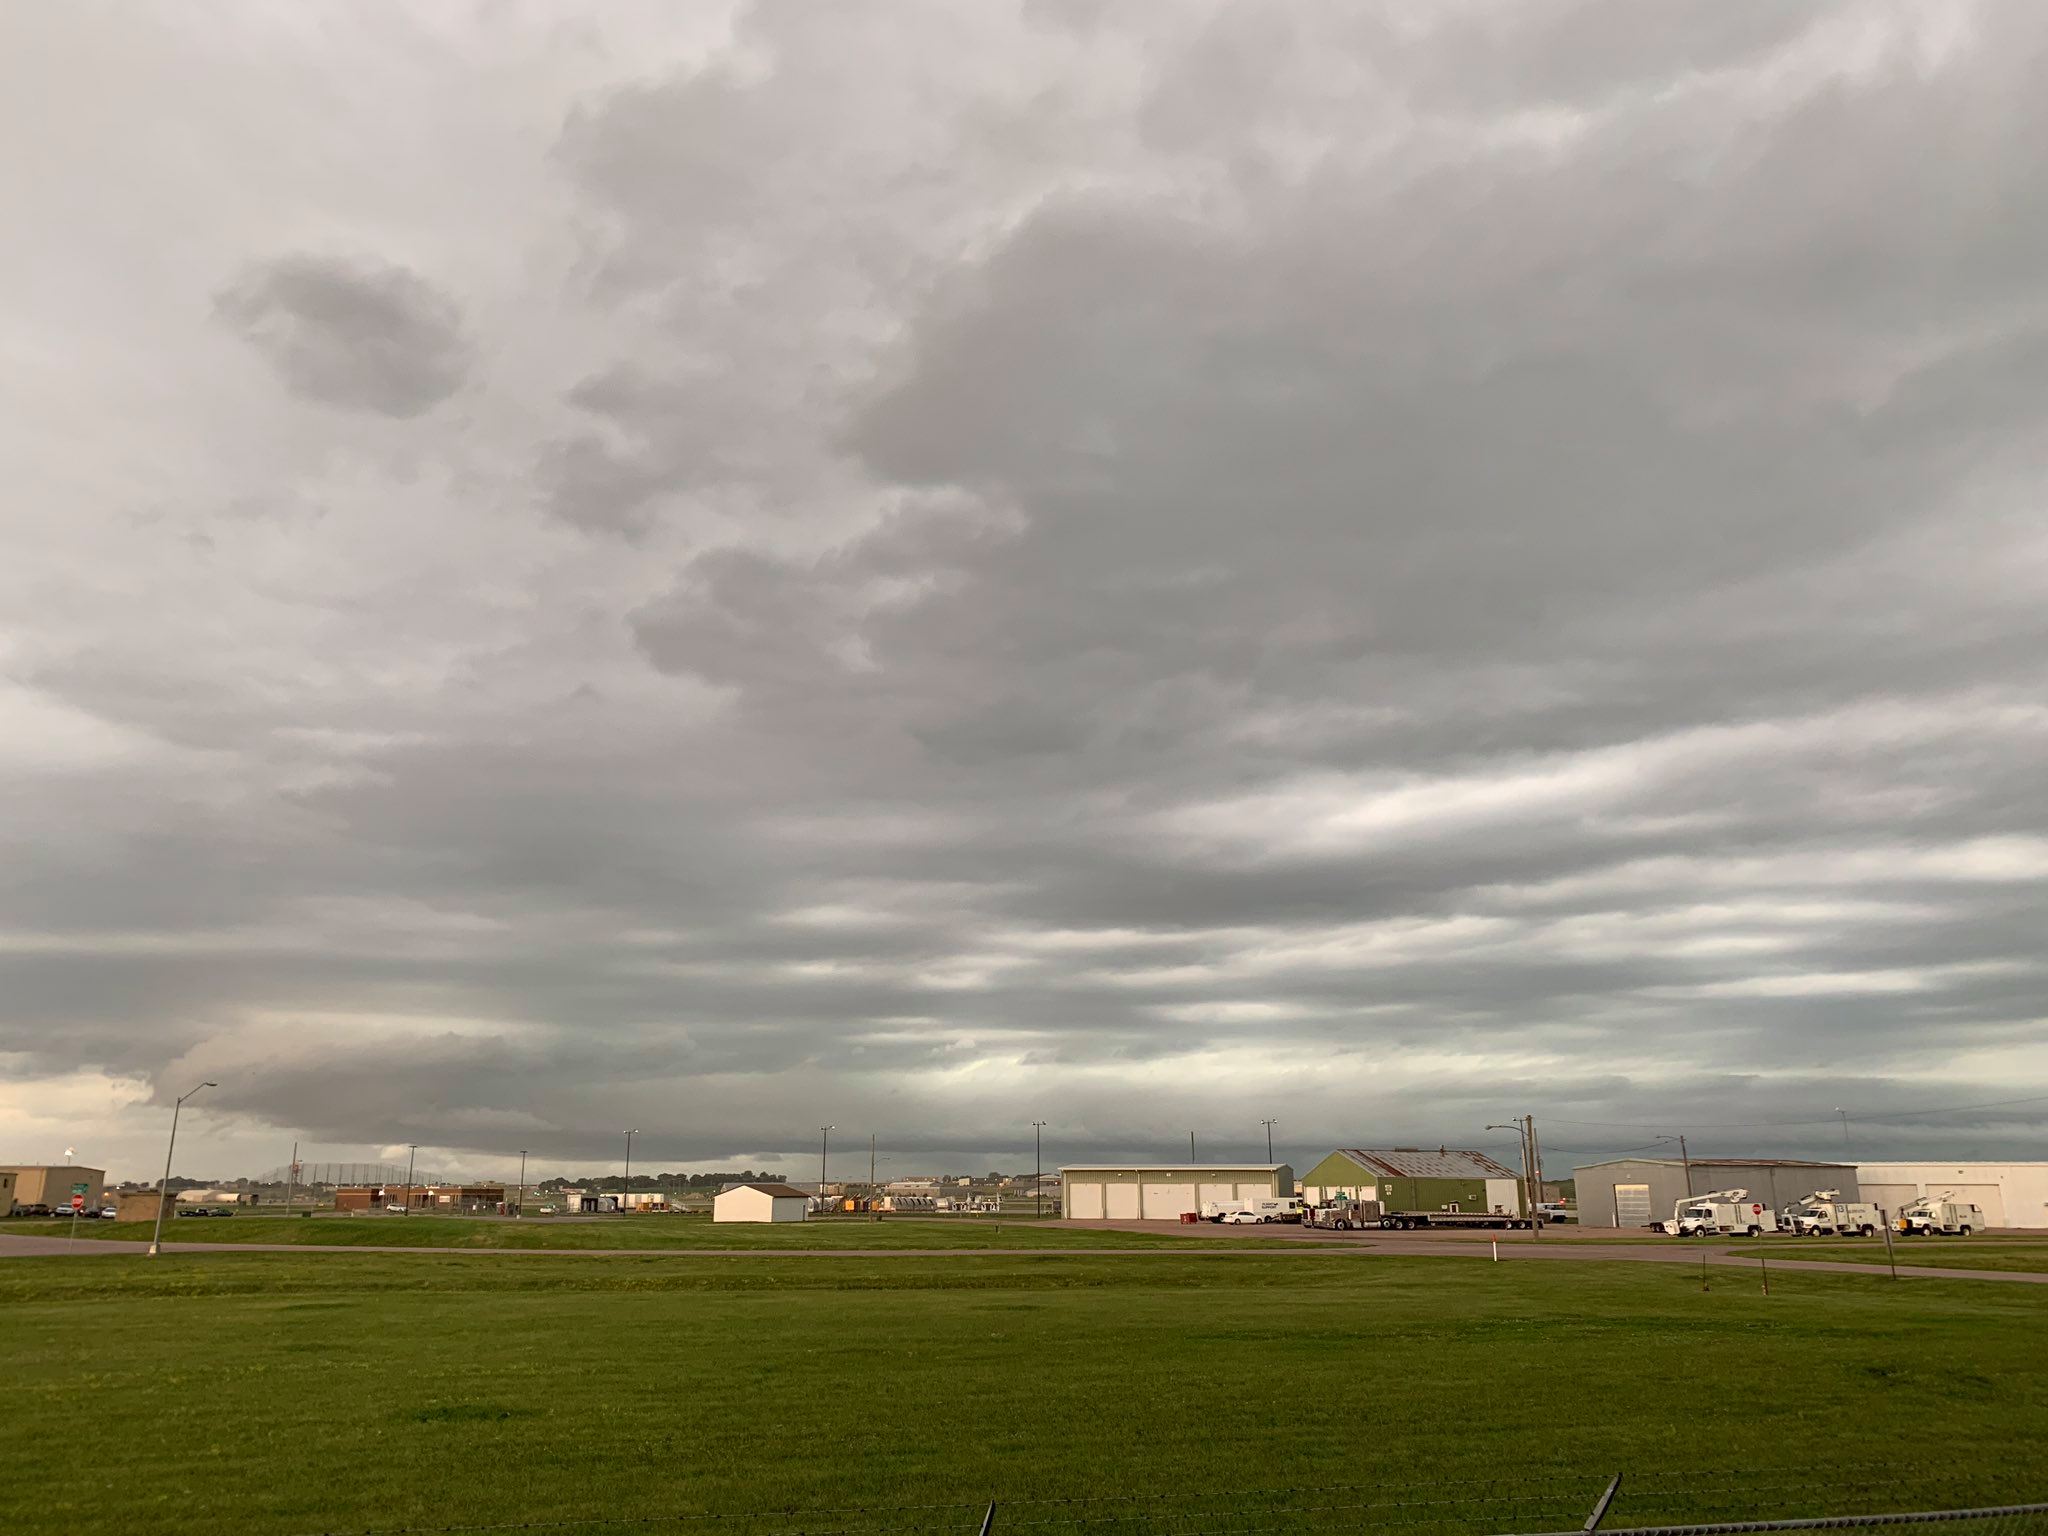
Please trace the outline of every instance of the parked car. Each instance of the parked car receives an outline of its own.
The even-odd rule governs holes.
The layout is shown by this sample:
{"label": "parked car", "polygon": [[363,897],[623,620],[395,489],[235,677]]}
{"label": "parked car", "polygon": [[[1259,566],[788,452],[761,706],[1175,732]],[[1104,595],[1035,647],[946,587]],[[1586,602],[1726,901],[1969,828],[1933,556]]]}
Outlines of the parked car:
{"label": "parked car", "polygon": [[1576,1211],[1562,1202],[1539,1202],[1535,1208],[1539,1219],[1549,1224],[1558,1224],[1576,1220]]}
{"label": "parked car", "polygon": [[1264,1219],[1257,1213],[1247,1210],[1226,1211],[1217,1219],[1222,1224],[1261,1224]]}
{"label": "parked car", "polygon": [[101,1218],[111,1220],[118,1219],[118,1209],[114,1206],[109,1205],[101,1208],[98,1214]]}
{"label": "parked car", "polygon": [[175,1216],[179,1218],[187,1218],[202,1217],[207,1214],[206,1210],[190,1207],[176,1209]]}
{"label": "parked car", "polygon": [[233,1209],[225,1207],[207,1209],[203,1214],[214,1217],[228,1217],[234,1214]]}

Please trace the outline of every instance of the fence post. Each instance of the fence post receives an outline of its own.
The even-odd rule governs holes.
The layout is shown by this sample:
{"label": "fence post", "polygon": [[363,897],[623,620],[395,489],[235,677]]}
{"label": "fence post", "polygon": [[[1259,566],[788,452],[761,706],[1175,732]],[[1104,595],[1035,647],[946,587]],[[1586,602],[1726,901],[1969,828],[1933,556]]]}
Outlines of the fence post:
{"label": "fence post", "polygon": [[1607,1513],[1622,1481],[1622,1474],[1617,1472],[1594,1506],[1582,1528],[1582,1536],[1591,1536],[1598,1528]]}

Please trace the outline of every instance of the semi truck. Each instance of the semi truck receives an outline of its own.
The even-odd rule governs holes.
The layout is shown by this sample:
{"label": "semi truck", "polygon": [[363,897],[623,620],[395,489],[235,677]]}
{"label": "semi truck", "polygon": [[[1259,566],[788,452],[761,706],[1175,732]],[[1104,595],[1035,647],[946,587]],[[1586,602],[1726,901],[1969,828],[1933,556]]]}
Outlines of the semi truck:
{"label": "semi truck", "polygon": [[1826,1235],[1873,1237],[1883,1226],[1883,1216],[1874,1205],[1840,1201],[1838,1190],[1818,1190],[1796,1202],[1785,1211],[1782,1224],[1786,1229],[1803,1236]]}
{"label": "semi truck", "polygon": [[1779,1230],[1778,1217],[1762,1203],[1751,1200],[1747,1189],[1737,1188],[1683,1198],[1675,1202],[1673,1217],[1661,1225],[1667,1235],[1684,1237],[1721,1235],[1754,1236]]}
{"label": "semi truck", "polygon": [[1983,1226],[1983,1213],[1976,1204],[1955,1201],[1952,1191],[1941,1195],[1917,1199],[1900,1209],[1894,1228],[1903,1235],[1954,1235],[1967,1236]]}
{"label": "semi truck", "polygon": [[1378,1201],[1340,1201],[1310,1207],[1303,1214],[1302,1225],[1328,1230],[1347,1231],[1380,1227],[1382,1208]]}

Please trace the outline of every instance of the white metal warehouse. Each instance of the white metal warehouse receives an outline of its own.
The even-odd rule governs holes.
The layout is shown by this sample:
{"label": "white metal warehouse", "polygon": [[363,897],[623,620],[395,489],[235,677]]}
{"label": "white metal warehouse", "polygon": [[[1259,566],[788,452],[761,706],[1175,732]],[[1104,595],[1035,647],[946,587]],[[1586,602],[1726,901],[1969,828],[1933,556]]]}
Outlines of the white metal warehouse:
{"label": "white metal warehouse", "polygon": [[1986,1227],[2048,1228],[2048,1161],[1992,1163],[1888,1162],[1858,1164],[1858,1177],[1863,1199],[1893,1212],[1920,1197],[1952,1195],[1955,1200],[1980,1206]]}
{"label": "white metal warehouse", "polygon": [[1291,1165],[1190,1165],[1072,1165],[1060,1167],[1063,1216],[1069,1219],[1131,1219],[1176,1220],[1185,1212],[1199,1213],[1206,1202],[1288,1197],[1295,1193]]}
{"label": "white metal warehouse", "polygon": [[746,1182],[732,1185],[716,1194],[713,1201],[714,1222],[801,1222],[806,1218],[811,1196],[782,1182]]}

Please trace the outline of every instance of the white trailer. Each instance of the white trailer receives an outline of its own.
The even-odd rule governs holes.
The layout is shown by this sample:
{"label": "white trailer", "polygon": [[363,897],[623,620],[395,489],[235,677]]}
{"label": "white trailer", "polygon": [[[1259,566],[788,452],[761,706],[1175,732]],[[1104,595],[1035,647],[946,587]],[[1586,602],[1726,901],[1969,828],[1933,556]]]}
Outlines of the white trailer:
{"label": "white trailer", "polygon": [[1883,1226],[1883,1216],[1873,1204],[1840,1201],[1838,1190],[1819,1190],[1794,1203],[1785,1214],[1783,1225],[1797,1235],[1875,1236]]}
{"label": "white trailer", "polygon": [[1750,1200],[1748,1191],[1739,1187],[1675,1201],[1673,1218],[1662,1224],[1665,1234],[1680,1237],[1722,1235],[1755,1236],[1780,1230],[1777,1215],[1760,1202]]}
{"label": "white trailer", "polygon": [[1976,1204],[1956,1201],[1951,1190],[1941,1195],[1917,1200],[1902,1209],[1896,1221],[1896,1230],[1903,1235],[1969,1235],[1983,1226],[1983,1213]]}

